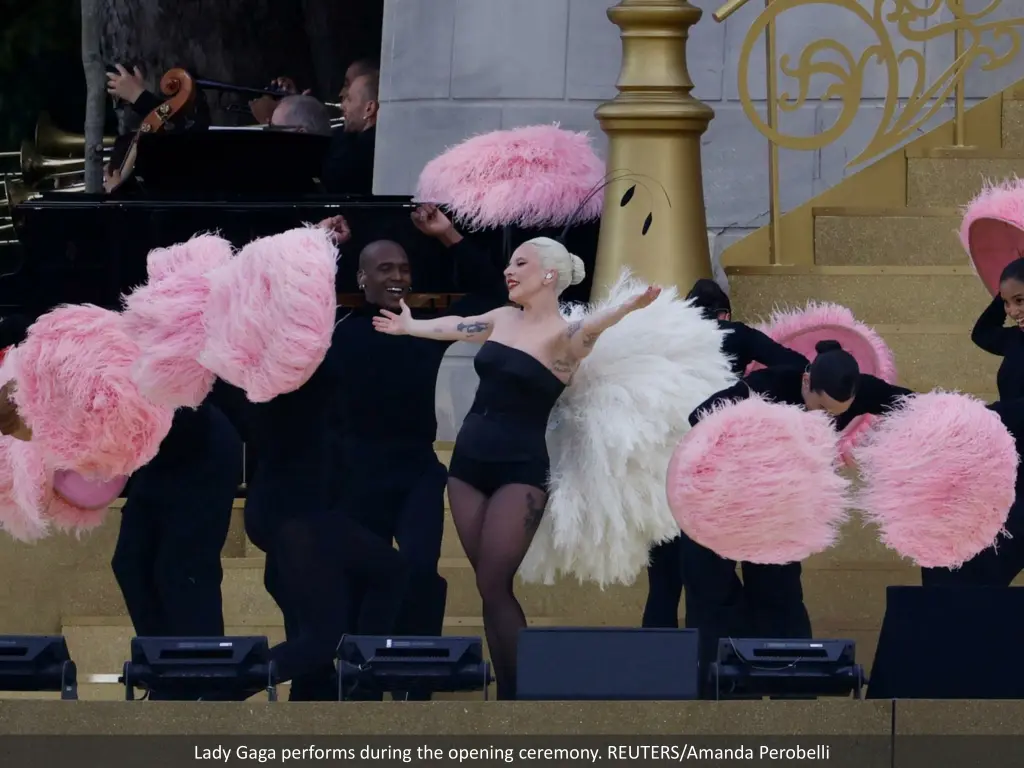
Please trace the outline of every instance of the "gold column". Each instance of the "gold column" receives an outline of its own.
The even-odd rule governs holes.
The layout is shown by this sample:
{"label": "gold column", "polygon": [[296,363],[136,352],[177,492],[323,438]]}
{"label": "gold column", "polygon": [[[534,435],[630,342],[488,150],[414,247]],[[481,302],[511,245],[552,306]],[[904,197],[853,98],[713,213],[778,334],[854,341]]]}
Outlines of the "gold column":
{"label": "gold column", "polygon": [[[604,295],[625,265],[643,280],[688,291],[696,279],[711,276],[702,176],[700,139],[714,115],[711,108],[690,96],[693,85],[687,67],[686,46],[689,30],[701,17],[702,11],[686,0],[622,0],[607,11],[610,20],[621,29],[622,62],[615,100],[600,105],[595,114],[609,139],[608,173],[632,178],[613,181],[606,188],[594,280],[594,299]],[[620,205],[624,192],[634,184],[638,185],[629,206]],[[648,213],[654,216],[646,235],[642,234]]]}

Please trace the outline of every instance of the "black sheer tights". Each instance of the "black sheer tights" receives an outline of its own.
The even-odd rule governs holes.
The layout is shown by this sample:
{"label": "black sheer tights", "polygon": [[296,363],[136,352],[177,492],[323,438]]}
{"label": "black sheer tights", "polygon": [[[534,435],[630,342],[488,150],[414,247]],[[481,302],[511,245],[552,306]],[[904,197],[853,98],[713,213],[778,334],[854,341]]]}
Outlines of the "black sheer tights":
{"label": "black sheer tights", "polygon": [[489,498],[471,485],[455,478],[448,478],[449,503],[462,546],[475,572],[477,588],[482,599],[484,627],[496,679],[499,699],[514,699],[516,695],[516,665],[519,631],[527,626],[525,615],[513,592],[514,578],[539,526],[546,504],[546,492],[529,485],[513,484],[502,486]]}

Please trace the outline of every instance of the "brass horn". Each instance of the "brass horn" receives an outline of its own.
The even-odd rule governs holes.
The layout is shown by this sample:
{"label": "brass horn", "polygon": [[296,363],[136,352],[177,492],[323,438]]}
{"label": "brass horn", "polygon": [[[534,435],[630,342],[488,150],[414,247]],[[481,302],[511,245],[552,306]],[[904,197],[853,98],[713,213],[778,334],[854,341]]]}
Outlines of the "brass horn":
{"label": "brass horn", "polygon": [[5,188],[6,200],[9,210],[13,212],[14,209],[22,203],[38,194],[36,191],[23,182],[15,179],[7,178],[3,183]]}
{"label": "brass horn", "polygon": [[[37,120],[34,143],[39,153],[45,156],[57,158],[83,157],[85,153],[85,135],[62,131],[54,125],[48,113],[42,112]],[[103,147],[109,149],[113,147],[116,136],[103,136]]]}
{"label": "brass horn", "polygon": [[85,157],[73,158],[59,158],[47,157],[40,154],[31,142],[25,141],[21,147],[21,170],[23,180],[29,184],[33,184],[44,179],[56,176],[83,172],[85,168]]}

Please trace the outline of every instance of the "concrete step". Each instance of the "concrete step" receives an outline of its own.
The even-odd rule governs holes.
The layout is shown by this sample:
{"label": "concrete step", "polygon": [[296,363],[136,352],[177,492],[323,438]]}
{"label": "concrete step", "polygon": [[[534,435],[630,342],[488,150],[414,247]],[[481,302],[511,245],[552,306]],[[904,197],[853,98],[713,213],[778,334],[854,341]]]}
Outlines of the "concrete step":
{"label": "concrete step", "polygon": [[[876,625],[884,612],[885,588],[890,585],[913,585],[919,583],[919,571],[890,559],[854,563],[830,561],[826,554],[806,563],[804,580],[807,603],[813,618],[831,625],[853,626]],[[602,591],[596,586],[566,579],[554,585],[517,584],[516,593],[528,617],[580,616],[592,623],[622,626],[639,625],[647,590],[646,578],[641,578],[632,586],[612,586]],[[257,558],[225,559],[225,575],[222,590],[228,613],[239,617],[277,615],[277,606],[263,587],[263,561]],[[448,616],[478,616],[483,612],[473,572],[466,559],[447,559],[442,561],[440,571],[448,582]],[[83,573],[80,582],[88,585],[64,611],[63,615],[123,616],[125,611],[119,594],[102,573]]]}
{"label": "concrete step", "polygon": [[818,208],[814,210],[815,264],[823,266],[968,266],[968,258],[959,242],[957,231],[962,217],[956,209],[882,209],[860,208]]}
{"label": "concrete step", "polygon": [[804,307],[810,301],[834,302],[849,308],[860,321],[873,326],[954,326],[970,328],[991,300],[980,280],[969,266],[924,267],[838,266],[801,267],[789,266],[767,267],[734,267],[726,269],[731,289],[731,299],[741,319],[749,321],[767,317],[776,307]]}
{"label": "concrete step", "polygon": [[1024,149],[1019,148],[989,149],[979,149],[964,147],[907,151],[907,193],[906,206],[913,208],[945,208],[965,205],[980,192],[986,181],[998,181],[1015,176],[1024,177]]}

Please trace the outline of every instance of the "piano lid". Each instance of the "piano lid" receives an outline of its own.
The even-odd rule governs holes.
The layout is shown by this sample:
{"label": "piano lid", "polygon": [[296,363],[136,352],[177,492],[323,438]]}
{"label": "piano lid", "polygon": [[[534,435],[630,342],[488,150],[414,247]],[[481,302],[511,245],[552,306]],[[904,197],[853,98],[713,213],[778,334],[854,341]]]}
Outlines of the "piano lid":
{"label": "piano lid", "polygon": [[287,131],[222,130],[173,133],[144,134],[139,141],[135,172],[139,188],[155,193],[192,196],[199,190],[206,196],[251,195],[299,195],[315,193],[320,189],[319,180],[332,137]]}

